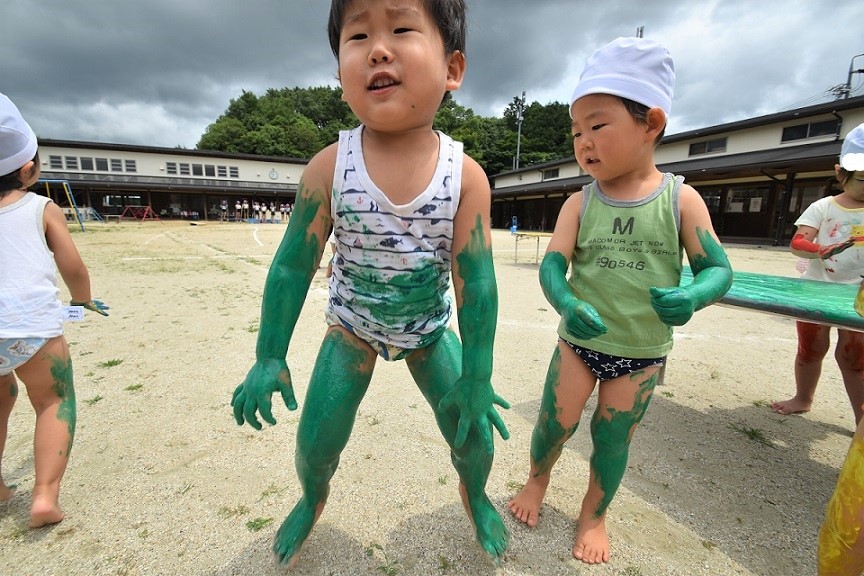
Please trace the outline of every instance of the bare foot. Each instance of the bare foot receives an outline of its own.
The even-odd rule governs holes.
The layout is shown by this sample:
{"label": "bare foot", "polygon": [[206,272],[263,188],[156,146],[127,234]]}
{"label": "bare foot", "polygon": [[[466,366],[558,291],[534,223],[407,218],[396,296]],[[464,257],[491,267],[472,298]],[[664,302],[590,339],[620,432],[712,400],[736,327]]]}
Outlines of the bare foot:
{"label": "bare foot", "polygon": [[530,477],[520,492],[508,502],[508,506],[511,512],[516,519],[530,527],[535,527],[539,520],[540,510],[549,482],[549,475],[545,476]]}
{"label": "bare foot", "polygon": [[0,481],[0,502],[6,501],[12,498],[15,493],[15,485],[9,486],[8,487]]}
{"label": "bare foot", "polygon": [[65,514],[60,507],[56,500],[46,496],[41,496],[35,495],[33,499],[30,512],[29,528],[36,528],[61,522],[64,518]]}
{"label": "bare foot", "polygon": [[800,400],[796,397],[790,398],[792,399],[772,403],[771,408],[774,412],[783,415],[788,415],[805,413],[810,411],[812,402],[807,402]]}
{"label": "bare foot", "polygon": [[583,515],[580,519],[572,551],[573,557],[587,564],[596,564],[608,562],[610,555],[610,547],[605,525],[605,515],[595,519],[592,514]]}
{"label": "bare foot", "polygon": [[481,493],[479,497],[469,500],[464,484],[460,483],[459,488],[460,497],[468,515],[475,528],[475,532],[478,542],[493,562],[498,566],[501,562],[509,541],[509,534],[500,515],[490,501],[485,493]]}
{"label": "bare foot", "polygon": [[277,532],[273,548],[280,564],[287,565],[292,568],[297,560],[300,551],[323,510],[325,502],[321,502],[316,506],[307,502],[305,498],[301,498],[284,521]]}

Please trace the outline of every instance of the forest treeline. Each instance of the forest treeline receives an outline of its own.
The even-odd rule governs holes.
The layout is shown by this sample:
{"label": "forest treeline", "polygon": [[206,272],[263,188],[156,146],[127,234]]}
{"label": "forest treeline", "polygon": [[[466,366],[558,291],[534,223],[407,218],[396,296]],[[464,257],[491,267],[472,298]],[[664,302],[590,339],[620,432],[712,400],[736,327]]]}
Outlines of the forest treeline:
{"label": "forest treeline", "polygon": [[[231,100],[225,112],[205,130],[195,148],[204,150],[309,159],[324,147],[337,140],[339,130],[352,128],[359,122],[341,97],[341,87],[323,87],[270,89],[260,96],[244,90],[238,98]],[[490,176],[513,169],[517,145],[519,99],[515,96],[500,118],[481,117],[449,97],[436,114],[434,127],[464,143],[466,153],[476,160]],[[520,167],[552,161],[572,156],[569,113],[565,104],[555,102],[544,105],[535,102],[524,106],[520,148]]]}

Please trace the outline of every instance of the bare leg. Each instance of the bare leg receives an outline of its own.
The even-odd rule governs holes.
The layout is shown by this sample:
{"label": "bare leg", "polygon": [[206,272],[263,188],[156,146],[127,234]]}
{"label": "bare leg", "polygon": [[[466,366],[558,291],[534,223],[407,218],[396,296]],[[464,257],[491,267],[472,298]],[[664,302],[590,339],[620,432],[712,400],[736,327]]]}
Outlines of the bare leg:
{"label": "bare leg", "polygon": [[367,390],[377,356],[368,345],[341,328],[331,327],[322,343],[310,381],[298,426],[295,463],[303,494],[277,532],[273,549],[280,563],[292,565],[323,510],[329,491],[329,482],[338,466],[340,456],[350,436],[359,405]]}
{"label": "bare leg", "polygon": [[635,431],[646,411],[660,372],[660,367],[653,367],[601,383],[599,387],[598,405],[591,422],[591,432],[594,448],[590,461],[591,471],[588,489],[582,503],[578,527],[572,551],[574,557],[588,564],[608,562],[610,555],[610,548],[605,522],[607,509],[619,487],[627,466],[630,442]]}
{"label": "bare leg", "polygon": [[66,470],[75,432],[77,413],[71,361],[67,344],[63,335],[51,339],[26,363],[15,371],[27,388],[29,399],[36,413],[36,421],[34,438],[35,476],[30,515],[30,527],[34,528],[62,521],[65,515],[59,504],[60,483]]}
{"label": "bare leg", "polygon": [[860,420],[839,476],[835,490],[829,502],[819,536],[818,557],[818,576],[860,576],[864,570],[864,494],[860,481],[864,474],[864,420]]}
{"label": "bare leg", "polygon": [[796,325],[798,337],[798,347],[795,362],[796,395],[792,398],[784,401],[778,401],[771,404],[772,410],[778,414],[787,415],[808,412],[811,408],[817,386],[821,373],[823,360],[830,347],[830,327],[799,321]]}
{"label": "bare leg", "polygon": [[839,367],[855,417],[856,427],[862,418],[862,404],[864,404],[864,333],[838,329],[838,340],[835,350],[835,358]]}
{"label": "bare leg", "polygon": [[536,526],[539,520],[540,510],[550,479],[552,468],[559,458],[565,444],[578,427],[585,404],[596,384],[595,376],[573,350],[563,342],[559,342],[553,353],[548,370],[539,414],[532,433],[529,476],[524,486],[518,494],[508,502],[508,506],[515,518],[530,527]]}
{"label": "bare leg", "polygon": [[16,400],[18,392],[17,382],[13,374],[0,376],[0,501],[4,501],[10,499],[14,493],[14,487],[7,486],[4,481],[2,475],[2,459],[7,438],[8,430],[8,420]]}
{"label": "bare leg", "polygon": [[482,439],[476,430],[472,430],[461,448],[454,448],[459,415],[458,409],[453,408],[442,412],[438,407],[441,400],[454,386],[461,375],[462,355],[461,342],[452,330],[447,330],[439,340],[426,348],[415,352],[406,359],[409,369],[423,395],[432,408],[440,430],[451,449],[451,459],[460,479],[459,492],[467,513],[474,526],[476,538],[484,550],[495,563],[499,562],[505,552],[509,539],[509,535],[500,515],[488,498],[485,489],[494,456],[486,452]]}

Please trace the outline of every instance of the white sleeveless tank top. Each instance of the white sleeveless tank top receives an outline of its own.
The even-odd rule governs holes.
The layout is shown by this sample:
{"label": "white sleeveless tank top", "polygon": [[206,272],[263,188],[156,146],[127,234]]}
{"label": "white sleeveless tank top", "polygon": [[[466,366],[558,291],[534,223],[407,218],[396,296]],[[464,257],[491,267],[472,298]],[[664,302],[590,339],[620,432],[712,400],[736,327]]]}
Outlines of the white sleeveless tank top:
{"label": "white sleeveless tank top", "polygon": [[452,309],[449,293],[454,219],[460,198],[463,152],[462,144],[439,132],[439,152],[436,170],[427,188],[409,204],[394,205],[369,177],[363,157],[362,126],[340,133],[331,202],[336,251],[332,269],[328,310],[355,330],[386,344],[406,349],[422,348],[435,341],[449,325]]}
{"label": "white sleeveless tank top", "polygon": [[0,208],[0,338],[16,338],[31,337],[50,338],[63,334],[63,307],[59,300],[59,290],[56,283],[56,267],[53,256],[46,242],[43,217],[45,206],[52,200],[31,192],[13,204]]}

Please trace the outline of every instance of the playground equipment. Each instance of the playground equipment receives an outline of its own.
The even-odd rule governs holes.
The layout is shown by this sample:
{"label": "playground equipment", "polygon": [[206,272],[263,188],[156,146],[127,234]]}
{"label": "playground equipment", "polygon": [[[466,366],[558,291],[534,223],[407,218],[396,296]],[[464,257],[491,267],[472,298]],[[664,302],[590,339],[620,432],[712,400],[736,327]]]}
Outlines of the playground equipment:
{"label": "playground equipment", "polygon": [[[62,180],[40,179],[39,182],[45,184],[46,193],[49,198],[51,198],[51,191],[50,184],[60,184],[64,190],[69,206],[73,209],[76,221],[77,221],[82,231],[85,231],[84,224],[84,218],[76,203],[69,184],[67,180]],[[92,208],[88,208],[90,215],[101,221],[104,219]]]}
{"label": "playground equipment", "polygon": [[118,220],[122,221],[125,218],[138,220],[142,222],[148,219],[159,221],[161,222],[161,220],[157,214],[153,210],[151,206],[140,206],[126,205]]}

